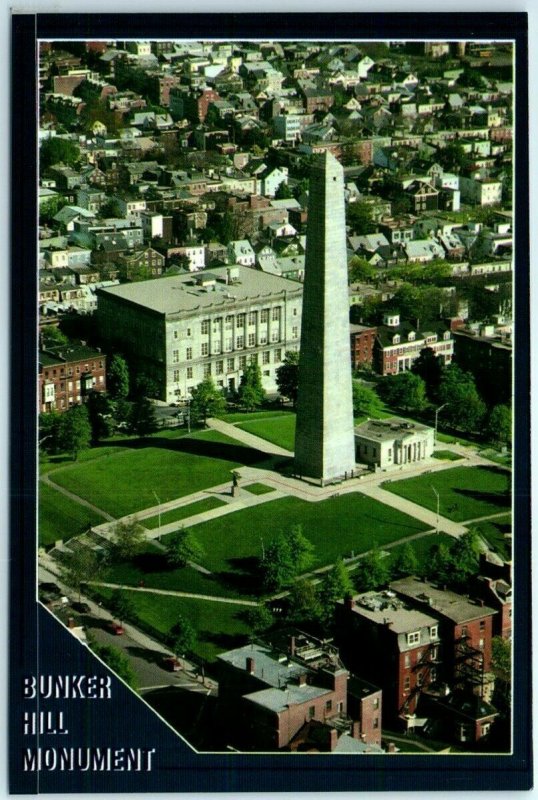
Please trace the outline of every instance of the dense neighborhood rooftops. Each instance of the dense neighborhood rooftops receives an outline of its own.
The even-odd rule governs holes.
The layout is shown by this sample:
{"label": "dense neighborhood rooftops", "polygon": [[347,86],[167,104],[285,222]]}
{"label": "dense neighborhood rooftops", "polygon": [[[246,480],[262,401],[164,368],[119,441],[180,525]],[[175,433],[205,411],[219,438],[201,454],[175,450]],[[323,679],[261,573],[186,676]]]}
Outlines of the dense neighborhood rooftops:
{"label": "dense neighborhood rooftops", "polygon": [[293,681],[298,682],[300,676],[305,674],[305,667],[290,660],[268,646],[254,643],[220,654],[219,659],[236,668],[248,672],[271,687],[279,688]]}
{"label": "dense neighborhood rooftops", "polygon": [[230,267],[212,267],[210,275],[214,278],[208,278],[208,285],[201,285],[201,278],[208,277],[206,272],[191,273],[118,286],[104,291],[106,293],[165,315],[197,309],[210,309],[231,300],[242,302],[250,299],[262,302],[262,298],[280,294],[291,294],[297,296],[302,295],[302,286],[294,281],[246,267],[233,266],[238,276],[237,280],[229,280]]}

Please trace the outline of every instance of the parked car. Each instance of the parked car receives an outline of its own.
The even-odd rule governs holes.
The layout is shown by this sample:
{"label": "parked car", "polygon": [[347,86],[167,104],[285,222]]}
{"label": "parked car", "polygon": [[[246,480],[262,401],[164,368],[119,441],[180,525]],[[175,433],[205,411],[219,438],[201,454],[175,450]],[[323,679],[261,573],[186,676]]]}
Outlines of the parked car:
{"label": "parked car", "polygon": [[73,602],[72,605],[73,610],[74,610],[79,613],[90,613],[91,611],[90,607],[87,603],[83,602]]}
{"label": "parked car", "polygon": [[115,635],[123,635],[125,632],[125,630],[121,624],[113,621],[111,621],[108,626],[109,632],[113,633]]}
{"label": "parked car", "polygon": [[40,591],[46,594],[58,597],[62,596],[62,592],[56,583],[50,582],[40,582],[39,587]]}
{"label": "parked car", "polygon": [[168,657],[163,658],[163,667],[169,671],[176,672],[180,671],[183,668],[180,662],[177,658],[170,656],[166,656]]}

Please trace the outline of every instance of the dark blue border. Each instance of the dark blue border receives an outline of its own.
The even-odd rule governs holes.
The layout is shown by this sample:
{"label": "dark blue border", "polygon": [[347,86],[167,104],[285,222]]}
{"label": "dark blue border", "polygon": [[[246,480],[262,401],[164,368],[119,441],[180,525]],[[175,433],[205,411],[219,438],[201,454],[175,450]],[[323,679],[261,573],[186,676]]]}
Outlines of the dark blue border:
{"label": "dark blue border", "polygon": [[[514,755],[505,756],[403,756],[396,759],[365,757],[358,759],[321,756],[214,756],[194,754],[135,698],[118,686],[119,716],[124,730],[141,730],[147,742],[157,741],[163,754],[157,770],[147,778],[109,773],[92,783],[91,791],[340,791],[477,789],[484,790],[528,790],[532,781],[530,643],[530,379],[528,165],[527,14],[519,13],[422,14],[222,14],[110,14],[64,14],[14,15],[13,20],[12,55],[11,380],[11,478],[10,729],[11,792],[20,793],[90,791],[89,786],[71,774],[54,773],[48,779],[18,770],[22,745],[20,680],[24,674],[58,670],[49,645],[38,660],[39,635],[55,641],[63,663],[80,664],[80,647],[75,651],[70,636],[35,603],[35,511],[36,503],[35,428],[36,324],[36,243],[33,233],[36,216],[36,93],[35,68],[37,38],[95,39],[150,38],[293,39],[351,39],[356,38],[453,40],[507,38],[516,40],[516,184],[517,212],[516,271],[515,405],[518,423],[515,435],[515,514],[516,610],[514,633],[516,664],[514,707]],[[110,721],[94,719],[95,745],[110,735]]]}

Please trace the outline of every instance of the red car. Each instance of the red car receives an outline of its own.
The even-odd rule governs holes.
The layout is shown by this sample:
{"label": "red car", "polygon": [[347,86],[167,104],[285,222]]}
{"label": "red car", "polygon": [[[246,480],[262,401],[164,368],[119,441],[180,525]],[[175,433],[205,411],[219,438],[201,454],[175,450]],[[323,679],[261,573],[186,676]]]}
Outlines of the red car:
{"label": "red car", "polygon": [[122,625],[116,622],[111,621],[113,622],[110,622],[108,627],[110,632],[114,634],[115,635],[123,635],[125,631]]}

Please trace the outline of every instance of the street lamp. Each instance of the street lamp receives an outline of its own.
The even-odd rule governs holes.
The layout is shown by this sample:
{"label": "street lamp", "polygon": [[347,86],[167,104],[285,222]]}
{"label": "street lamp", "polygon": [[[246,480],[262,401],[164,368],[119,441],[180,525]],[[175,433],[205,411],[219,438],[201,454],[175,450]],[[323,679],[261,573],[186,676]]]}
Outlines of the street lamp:
{"label": "street lamp", "polygon": [[438,419],[438,415],[441,410],[448,405],[448,403],[444,403],[444,404],[435,410],[435,416],[434,437],[434,444],[437,440],[437,435]]}
{"label": "street lamp", "polygon": [[151,491],[154,495],[159,505],[158,506],[158,526],[159,534],[158,538],[160,542],[161,528],[161,503],[160,498],[159,498],[154,490]]}
{"label": "street lamp", "polygon": [[440,533],[439,532],[439,524],[440,502],[440,497],[438,492],[432,484],[431,488],[435,495],[437,500],[436,521],[436,534]]}

